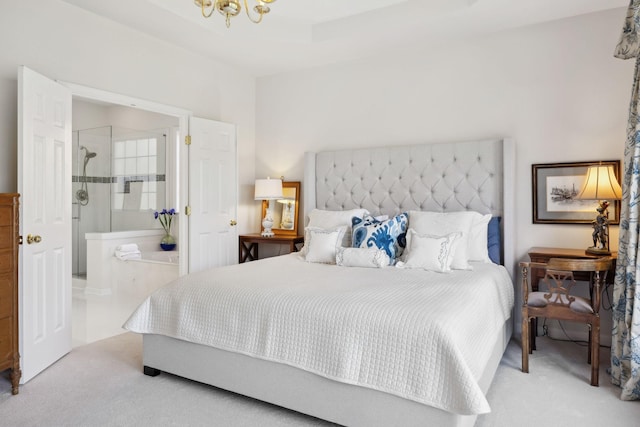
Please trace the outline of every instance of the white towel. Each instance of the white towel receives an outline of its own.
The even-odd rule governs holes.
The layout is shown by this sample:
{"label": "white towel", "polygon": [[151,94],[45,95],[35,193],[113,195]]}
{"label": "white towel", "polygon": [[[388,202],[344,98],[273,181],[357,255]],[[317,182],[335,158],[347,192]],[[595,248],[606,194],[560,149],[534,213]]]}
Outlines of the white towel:
{"label": "white towel", "polygon": [[120,245],[116,247],[116,252],[127,253],[132,253],[139,252],[139,248],[137,244],[133,243],[129,244],[126,244]]}
{"label": "white towel", "polygon": [[141,251],[127,252],[116,251],[114,256],[121,260],[126,260],[141,259]]}

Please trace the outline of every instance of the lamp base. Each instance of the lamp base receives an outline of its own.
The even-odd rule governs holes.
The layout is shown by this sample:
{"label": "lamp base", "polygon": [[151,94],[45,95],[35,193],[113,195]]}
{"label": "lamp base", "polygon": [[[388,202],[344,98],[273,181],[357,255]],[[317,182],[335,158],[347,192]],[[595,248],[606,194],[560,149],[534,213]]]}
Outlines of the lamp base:
{"label": "lamp base", "polygon": [[273,219],[272,219],[269,211],[267,211],[266,215],[262,222],[263,230],[261,233],[261,236],[266,237],[273,237],[274,235],[272,228],[274,224],[274,223]]}
{"label": "lamp base", "polygon": [[602,248],[590,247],[585,250],[585,254],[598,255],[602,256],[607,255],[611,255],[611,251],[606,248]]}

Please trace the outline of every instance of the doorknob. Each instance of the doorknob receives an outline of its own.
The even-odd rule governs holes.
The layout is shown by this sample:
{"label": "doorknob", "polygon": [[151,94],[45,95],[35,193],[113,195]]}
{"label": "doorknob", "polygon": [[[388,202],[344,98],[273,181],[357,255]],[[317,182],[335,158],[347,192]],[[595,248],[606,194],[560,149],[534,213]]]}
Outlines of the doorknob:
{"label": "doorknob", "polygon": [[238,223],[234,220],[230,220],[230,226],[236,226],[237,224]]}
{"label": "doorknob", "polygon": [[34,236],[30,234],[28,234],[27,237],[27,243],[30,244],[37,243],[41,242],[42,239],[41,236],[37,235]]}

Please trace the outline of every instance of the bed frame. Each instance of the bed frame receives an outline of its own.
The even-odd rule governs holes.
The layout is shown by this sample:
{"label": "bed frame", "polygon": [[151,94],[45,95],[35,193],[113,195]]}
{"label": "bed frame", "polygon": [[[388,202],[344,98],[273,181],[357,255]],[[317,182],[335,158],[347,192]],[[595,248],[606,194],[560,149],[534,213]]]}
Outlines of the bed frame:
{"label": "bed frame", "polygon": [[[503,263],[513,278],[515,269],[514,212],[515,152],[512,140],[487,140],[458,143],[435,144],[305,153],[304,212],[316,208],[336,210],[364,207],[374,214],[392,215],[409,210],[453,211],[474,210],[502,217]],[[455,414],[382,392],[334,381],[293,367],[159,335],[145,334],[143,338],[143,361],[145,374],[154,376],[163,371],[208,384],[339,424],[350,426],[473,426],[477,416]],[[512,333],[512,320],[508,319],[495,339],[492,355],[479,381],[482,391],[487,392]]]}

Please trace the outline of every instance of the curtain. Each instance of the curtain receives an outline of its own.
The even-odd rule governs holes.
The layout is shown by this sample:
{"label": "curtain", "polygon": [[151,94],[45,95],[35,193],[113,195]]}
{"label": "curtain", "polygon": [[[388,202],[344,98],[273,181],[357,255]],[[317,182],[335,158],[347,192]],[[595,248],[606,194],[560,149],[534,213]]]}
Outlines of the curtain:
{"label": "curtain", "polygon": [[636,64],[630,106],[625,147],[622,201],[618,257],[615,275],[613,297],[614,306],[613,315],[611,362],[612,382],[622,388],[621,400],[640,400],[640,268],[638,264],[640,223],[640,127],[638,106],[640,82],[640,40],[640,0],[631,0],[619,43],[616,48],[615,56],[623,59],[636,58]]}

